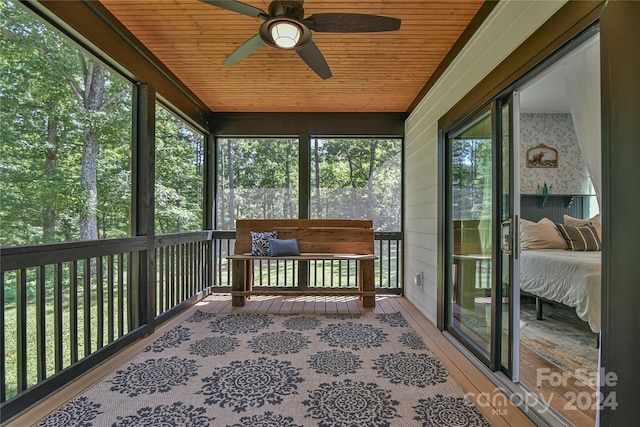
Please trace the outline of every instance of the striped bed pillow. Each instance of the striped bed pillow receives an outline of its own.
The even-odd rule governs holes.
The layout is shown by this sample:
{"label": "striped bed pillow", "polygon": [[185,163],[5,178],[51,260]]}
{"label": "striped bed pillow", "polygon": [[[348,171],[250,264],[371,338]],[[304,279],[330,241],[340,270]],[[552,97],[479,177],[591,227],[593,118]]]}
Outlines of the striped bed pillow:
{"label": "striped bed pillow", "polygon": [[575,251],[601,251],[601,241],[595,228],[591,224],[586,224],[579,226],[570,226],[558,223],[556,225],[558,229],[567,243],[568,247],[568,250]]}

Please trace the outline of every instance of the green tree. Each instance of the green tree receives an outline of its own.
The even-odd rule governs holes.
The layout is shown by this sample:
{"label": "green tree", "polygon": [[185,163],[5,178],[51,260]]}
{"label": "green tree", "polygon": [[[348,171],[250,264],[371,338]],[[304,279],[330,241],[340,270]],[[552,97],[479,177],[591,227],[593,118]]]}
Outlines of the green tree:
{"label": "green tree", "polygon": [[201,230],[203,225],[202,218],[204,139],[202,134],[191,129],[183,122],[159,105],[156,109],[156,183],[155,187],[156,195],[156,234],[164,233]]}
{"label": "green tree", "polygon": [[131,101],[132,86],[33,17],[12,3],[2,0],[0,4],[0,94],[2,122],[2,196],[0,214],[0,239],[3,246],[98,238],[98,211],[102,211],[102,237],[120,236],[129,232],[130,179]]}

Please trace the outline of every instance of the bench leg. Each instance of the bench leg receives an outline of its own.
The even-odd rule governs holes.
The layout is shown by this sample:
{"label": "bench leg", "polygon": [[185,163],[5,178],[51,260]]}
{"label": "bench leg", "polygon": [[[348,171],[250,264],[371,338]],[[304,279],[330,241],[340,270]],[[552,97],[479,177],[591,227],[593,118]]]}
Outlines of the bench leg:
{"label": "bench leg", "polygon": [[[246,274],[246,266],[247,262],[240,260],[232,260],[232,291],[246,291],[245,287],[247,279]],[[237,307],[241,307],[245,305],[246,298],[243,294],[238,296],[234,295],[232,297],[232,306]]]}
{"label": "bench leg", "polygon": [[[360,263],[360,277],[359,290],[365,292],[375,292],[374,279],[374,260],[362,260]],[[363,307],[368,308],[375,308],[375,295],[363,295],[362,299]]]}

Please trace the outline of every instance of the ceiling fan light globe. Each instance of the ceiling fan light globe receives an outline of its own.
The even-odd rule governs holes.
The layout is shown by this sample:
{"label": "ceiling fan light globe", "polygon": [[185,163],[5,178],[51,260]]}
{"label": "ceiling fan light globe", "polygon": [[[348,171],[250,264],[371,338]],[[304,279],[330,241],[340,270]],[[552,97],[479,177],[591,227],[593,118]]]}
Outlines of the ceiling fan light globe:
{"label": "ceiling fan light globe", "polygon": [[276,22],[271,26],[270,31],[274,42],[279,48],[290,49],[295,47],[300,39],[301,33],[300,28],[294,24],[289,22]]}

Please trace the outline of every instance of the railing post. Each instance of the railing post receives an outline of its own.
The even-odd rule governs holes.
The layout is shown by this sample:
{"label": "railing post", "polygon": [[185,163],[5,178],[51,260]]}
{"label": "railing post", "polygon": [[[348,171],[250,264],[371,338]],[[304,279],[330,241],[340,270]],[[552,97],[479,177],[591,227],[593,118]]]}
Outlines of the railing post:
{"label": "railing post", "polygon": [[132,175],[134,179],[133,190],[133,231],[136,236],[145,236],[147,240],[146,250],[141,251],[134,257],[134,291],[137,295],[133,302],[135,309],[134,313],[138,326],[145,325],[147,334],[154,332],[155,306],[155,283],[156,279],[155,260],[155,219],[154,215],[155,193],[155,91],[147,84],[138,85],[135,109],[136,115],[134,134],[133,165]]}

